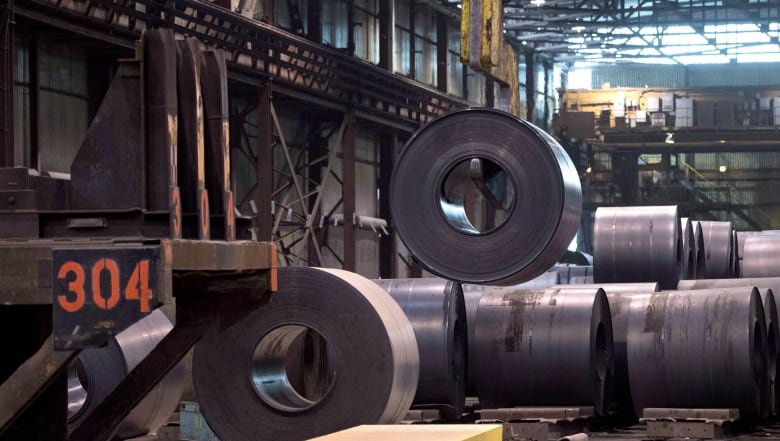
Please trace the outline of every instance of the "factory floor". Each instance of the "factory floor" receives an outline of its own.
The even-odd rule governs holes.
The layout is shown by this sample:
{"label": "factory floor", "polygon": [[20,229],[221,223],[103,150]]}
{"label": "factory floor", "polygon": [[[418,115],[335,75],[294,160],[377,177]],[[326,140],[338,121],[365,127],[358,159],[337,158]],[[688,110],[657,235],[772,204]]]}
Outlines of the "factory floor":
{"label": "factory floor", "polygon": [[[588,431],[589,441],[632,441],[649,440],[644,424],[636,424],[622,428],[614,428],[599,430]],[[780,421],[773,421],[760,426],[749,429],[744,429],[717,439],[725,440],[746,441],[780,441]],[[174,416],[173,423],[161,429],[158,435],[135,438],[129,441],[181,441],[179,437],[179,429],[175,422],[177,418]],[[194,441],[212,441],[210,440],[191,440]]]}

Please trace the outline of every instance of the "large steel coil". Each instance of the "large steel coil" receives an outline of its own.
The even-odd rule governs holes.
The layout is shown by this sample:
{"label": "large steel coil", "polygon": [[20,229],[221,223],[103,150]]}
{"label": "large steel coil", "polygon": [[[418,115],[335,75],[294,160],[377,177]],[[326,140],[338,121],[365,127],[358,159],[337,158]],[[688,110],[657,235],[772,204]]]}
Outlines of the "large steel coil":
{"label": "large steel coil", "polygon": [[699,279],[704,279],[706,276],[706,263],[704,241],[702,228],[699,222],[692,221],[692,227],[694,235],[694,257],[695,261],[694,278]]}
{"label": "large steel coil", "polygon": [[695,248],[695,236],[692,224],[689,218],[681,218],[681,232],[682,258],[680,268],[680,279],[690,279],[695,278],[696,261]]}
{"label": "large steel coil", "polygon": [[[468,341],[467,354],[467,375],[466,392],[468,396],[477,396],[476,379],[474,373],[475,359],[476,349],[474,345],[475,340],[474,335],[474,331],[476,327],[476,319],[479,302],[482,295],[485,289],[491,290],[489,286],[464,284],[462,287],[466,308]],[[543,274],[534,279],[515,286],[516,289],[544,289],[552,287],[560,282],[559,273],[552,270]]]}
{"label": "large steel coil", "polygon": [[767,383],[767,338],[765,316],[759,290],[752,288],[723,288],[707,290],[672,291],[636,296],[632,299],[629,315],[628,350],[629,377],[634,409],[639,415],[646,408],[738,408],[742,418],[750,419],[765,416]]}
{"label": "large steel coil", "polygon": [[741,264],[742,274],[743,277],[780,277],[780,235],[775,233],[766,233],[762,234],[750,236],[745,240],[744,253]]}
{"label": "large steel coil", "polygon": [[741,287],[755,287],[764,293],[763,301],[767,331],[767,348],[768,352],[767,367],[769,377],[770,401],[770,407],[774,415],[777,411],[777,395],[779,391],[777,385],[777,359],[780,354],[780,324],[777,317],[780,313],[777,309],[777,304],[773,293],[780,292],[780,277],[772,278],[744,278],[722,279],[688,280],[681,280],[678,286],[678,290],[690,290],[724,288]]}
{"label": "large steel coil", "polygon": [[495,110],[474,108],[457,111],[435,119],[416,132],[400,154],[392,175],[391,209],[396,229],[407,248],[427,270],[444,278],[468,283],[510,285],[530,280],[542,274],[562,256],[579,226],[581,207],[581,189],[578,175],[568,155],[555,140],[538,128],[512,115]]}
{"label": "large steel coil", "polygon": [[682,256],[682,243],[680,237],[680,218],[676,206],[642,206],[638,207],[600,207],[596,210],[594,230],[594,283],[657,282],[664,289],[674,289],[679,279]]}
{"label": "large steel coil", "polygon": [[705,278],[709,279],[728,278],[732,277],[732,272],[733,265],[732,260],[734,257],[732,247],[733,243],[732,234],[732,226],[731,222],[710,221],[695,221],[701,226],[702,230],[705,264]]}
{"label": "large steel coil", "polygon": [[[173,327],[171,322],[163,312],[158,309],[117,335],[105,347],[85,349],[68,368],[68,413],[70,430],[75,429],[86,419],[103,399],[145,358]],[[132,438],[155,432],[166,423],[178,406],[184,384],[184,366],[180,363],[125,417],[116,430],[113,438],[122,439]]]}
{"label": "large steel coil", "polygon": [[439,408],[446,419],[459,419],[463,412],[465,397],[467,338],[467,322],[463,293],[459,283],[436,278],[428,279],[391,279],[373,280],[381,287],[388,292],[404,311],[414,330],[420,354],[420,369],[419,380],[413,404],[420,407],[432,407]]}
{"label": "large steel coil", "polygon": [[[657,283],[618,283],[616,284],[600,284],[595,286],[604,291],[608,299],[612,323],[613,337],[614,371],[613,394],[613,401],[622,407],[631,407],[630,385],[628,375],[627,340],[630,304],[633,297],[637,295],[645,295],[660,291]],[[561,285],[555,288],[593,290],[595,285]]]}
{"label": "large steel coil", "polygon": [[[196,345],[193,360],[193,379],[195,392],[206,420],[219,439],[237,441],[305,439],[362,424],[390,424],[399,422],[411,406],[417,386],[419,370],[419,356],[413,329],[400,307],[382,288],[364,277],[342,270],[300,267],[285,267],[278,270],[279,289],[269,304],[252,312],[245,318],[221,333],[207,336]],[[292,379],[288,372],[297,372]]]}
{"label": "large steel coil", "polygon": [[475,334],[477,387],[482,408],[496,408],[526,405],[533,406],[593,406],[601,415],[610,399],[613,370],[612,331],[608,301],[602,289],[596,288],[590,290],[558,288],[543,290],[518,290],[511,287],[495,287],[485,290],[479,304]]}

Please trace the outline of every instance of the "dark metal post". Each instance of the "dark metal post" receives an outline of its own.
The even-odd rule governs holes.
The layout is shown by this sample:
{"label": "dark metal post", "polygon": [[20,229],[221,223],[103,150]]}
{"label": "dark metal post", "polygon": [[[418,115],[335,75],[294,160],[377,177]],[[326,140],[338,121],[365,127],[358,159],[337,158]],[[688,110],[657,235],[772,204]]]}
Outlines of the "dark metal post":
{"label": "dark metal post", "polygon": [[[392,132],[388,132],[379,134],[379,165],[377,181],[377,186],[379,190],[379,217],[386,220],[392,228],[392,220],[390,208],[390,200],[389,196],[390,190],[391,177],[394,161],[394,152],[396,144],[396,135]],[[393,264],[395,252],[394,241],[394,234],[391,227],[389,235],[381,235],[379,241],[379,274],[381,278],[393,278]]]}
{"label": "dark metal post", "polygon": [[322,4],[321,0],[309,0],[307,3],[307,37],[308,39],[317,43],[321,43],[322,41],[321,8]]}
{"label": "dark metal post", "polygon": [[446,93],[448,89],[448,17],[441,13],[436,12],[437,52],[437,89]]}
{"label": "dark metal post", "polygon": [[256,179],[257,185],[255,202],[258,210],[257,229],[257,239],[261,241],[271,241],[273,225],[270,213],[272,201],[272,189],[273,185],[272,174],[272,161],[273,139],[271,109],[272,93],[272,83],[268,82],[259,91],[257,114],[257,142]]}
{"label": "dark metal post", "polygon": [[393,49],[395,28],[395,15],[394,0],[379,0],[379,25],[380,29],[379,54],[379,66],[389,71],[393,71],[394,62],[393,57],[394,53]]}
{"label": "dark metal post", "polygon": [[535,69],[535,61],[533,52],[525,52],[526,74],[526,92],[527,110],[526,119],[530,122],[535,122],[536,106],[536,92]]}
{"label": "dark metal post", "polygon": [[409,77],[415,80],[416,76],[416,26],[415,22],[416,10],[416,0],[409,0],[409,31],[410,35],[409,50],[410,52],[409,57]]}
{"label": "dark metal post", "polygon": [[347,50],[350,55],[354,55],[355,51],[355,42],[354,29],[355,25],[354,14],[355,4],[354,0],[347,0],[347,17],[348,31]]}
{"label": "dark metal post", "polygon": [[355,183],[355,147],[356,127],[354,117],[350,112],[345,117],[345,125],[342,148],[343,156],[342,160],[343,186],[342,190],[343,204],[343,269],[350,271],[356,271],[356,248],[355,227],[353,221],[353,217],[355,214],[355,200],[356,196]]}
{"label": "dark metal post", "polygon": [[0,11],[0,166],[9,166],[13,164],[12,156],[13,148],[13,72],[13,34],[12,21],[14,0],[6,0],[5,5]]}
{"label": "dark metal post", "polygon": [[551,116],[551,111],[549,103],[550,99],[550,84],[552,65],[547,62],[543,62],[544,76],[544,120],[542,126],[545,129],[549,129],[550,124],[549,123]]}

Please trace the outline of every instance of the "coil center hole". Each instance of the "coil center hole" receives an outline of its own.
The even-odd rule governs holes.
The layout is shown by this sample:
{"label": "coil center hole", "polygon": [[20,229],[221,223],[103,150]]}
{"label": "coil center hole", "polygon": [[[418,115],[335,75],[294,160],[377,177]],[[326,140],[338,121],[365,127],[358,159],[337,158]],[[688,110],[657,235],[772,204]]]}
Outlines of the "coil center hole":
{"label": "coil center hole", "polygon": [[251,360],[251,380],[258,395],[263,402],[277,410],[291,412],[303,411],[312,407],[324,398],[330,391],[336,375],[336,356],[332,345],[317,331],[302,325],[283,325],[269,332],[261,338],[256,347]]}
{"label": "coil center hole", "polygon": [[760,323],[756,320],[754,323],[753,338],[753,362],[755,377],[755,381],[759,384],[761,384],[767,372],[767,366],[766,355],[763,341],[764,337],[763,333],[761,331]]}
{"label": "coil center hole", "polygon": [[769,378],[773,380],[776,378],[777,358],[778,357],[777,346],[778,342],[777,342],[775,333],[776,331],[776,323],[770,322],[768,325],[768,364]]}
{"label": "coil center hole", "polygon": [[503,225],[509,217],[516,198],[516,188],[508,173],[497,163],[488,158],[480,157],[473,157],[458,162],[447,172],[441,186],[440,207],[447,222],[457,230],[463,233],[475,235],[489,233]]}
{"label": "coil center hole", "polygon": [[69,420],[75,419],[85,406],[89,398],[89,394],[91,387],[88,374],[81,360],[78,358],[70,364],[67,369],[67,400],[67,415]]}
{"label": "coil center hole", "polygon": [[610,354],[607,342],[607,338],[603,323],[599,322],[596,332],[595,350],[596,364],[596,374],[599,381],[605,380],[609,366],[610,358]]}

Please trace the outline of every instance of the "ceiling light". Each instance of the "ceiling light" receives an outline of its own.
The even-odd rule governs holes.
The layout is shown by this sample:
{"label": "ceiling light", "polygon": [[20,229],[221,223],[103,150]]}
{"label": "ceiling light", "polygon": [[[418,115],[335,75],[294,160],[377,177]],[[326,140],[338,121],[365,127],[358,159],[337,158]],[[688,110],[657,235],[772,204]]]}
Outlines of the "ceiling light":
{"label": "ceiling light", "polygon": [[590,166],[588,166],[585,171],[586,173],[590,174],[592,171],[592,167]]}
{"label": "ceiling light", "polygon": [[725,173],[727,170],[727,166],[725,165],[720,165],[719,168],[719,172],[721,173]]}
{"label": "ceiling light", "polygon": [[576,26],[572,27],[572,30],[576,32],[581,32],[585,30],[585,27],[583,26]]}
{"label": "ceiling light", "polygon": [[532,0],[529,2],[533,5],[538,7],[543,5],[545,4],[545,0]]}

